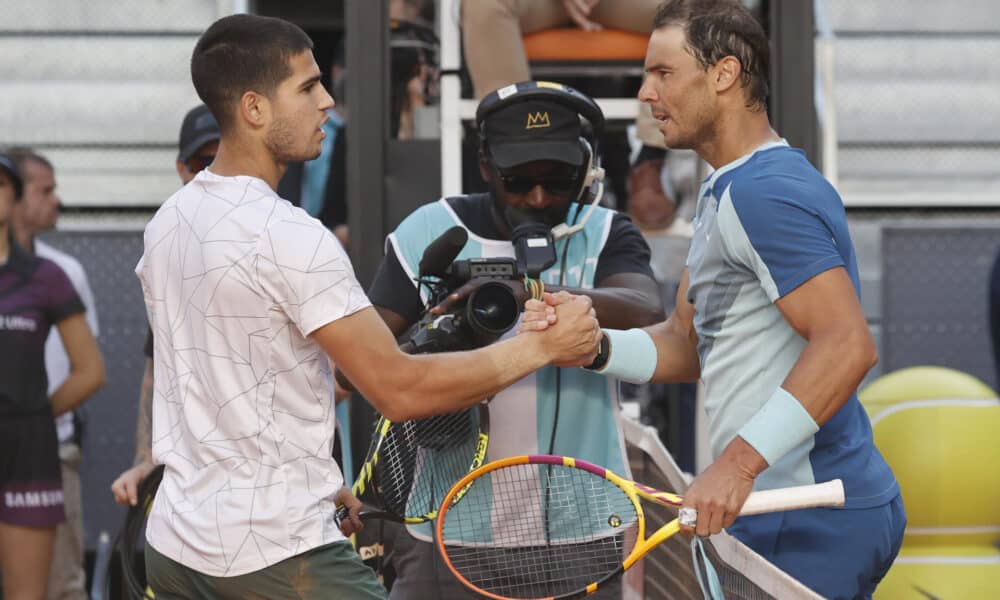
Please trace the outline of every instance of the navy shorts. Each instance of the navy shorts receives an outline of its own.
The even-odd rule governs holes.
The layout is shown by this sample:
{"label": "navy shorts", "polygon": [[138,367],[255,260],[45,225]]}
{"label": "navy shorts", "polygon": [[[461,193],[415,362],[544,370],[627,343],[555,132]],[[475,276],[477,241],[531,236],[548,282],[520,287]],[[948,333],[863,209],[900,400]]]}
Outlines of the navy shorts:
{"label": "navy shorts", "polygon": [[61,471],[55,423],[51,412],[43,411],[38,414],[0,417],[0,521],[14,525],[32,527],[54,527],[65,520]]}
{"label": "navy shorts", "polygon": [[882,506],[864,509],[842,509],[820,508],[773,513],[740,518],[727,531],[769,561],[825,598],[870,598],[899,552],[906,523],[906,517],[901,496],[897,495],[893,500]]}

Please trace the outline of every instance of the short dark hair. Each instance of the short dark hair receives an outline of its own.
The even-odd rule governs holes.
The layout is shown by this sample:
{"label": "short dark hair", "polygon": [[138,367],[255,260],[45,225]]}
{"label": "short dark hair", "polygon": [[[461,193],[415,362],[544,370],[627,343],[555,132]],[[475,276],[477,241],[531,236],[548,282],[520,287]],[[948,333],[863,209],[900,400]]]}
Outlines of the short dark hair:
{"label": "short dark hair", "polygon": [[5,152],[11,160],[15,162],[22,175],[25,173],[25,167],[26,163],[33,161],[45,167],[49,170],[53,172],[55,171],[53,164],[45,157],[36,152],[33,148],[17,146],[8,148]]}
{"label": "short dark hair", "polygon": [[748,108],[763,110],[767,106],[769,67],[769,47],[767,37],[762,27],[746,7],[736,0],[667,0],[659,6],[654,19],[654,30],[670,26],[680,26],[685,32],[688,48],[697,61],[706,69],[727,56],[734,56],[741,64],[741,87],[746,91]]}
{"label": "short dark hair", "polygon": [[191,58],[192,81],[198,95],[213,113],[223,132],[229,130],[235,122],[234,105],[244,93],[251,90],[270,96],[281,82],[291,75],[290,58],[313,47],[312,41],[304,31],[293,23],[276,18],[244,14],[238,14],[221,18],[211,25],[198,40]]}

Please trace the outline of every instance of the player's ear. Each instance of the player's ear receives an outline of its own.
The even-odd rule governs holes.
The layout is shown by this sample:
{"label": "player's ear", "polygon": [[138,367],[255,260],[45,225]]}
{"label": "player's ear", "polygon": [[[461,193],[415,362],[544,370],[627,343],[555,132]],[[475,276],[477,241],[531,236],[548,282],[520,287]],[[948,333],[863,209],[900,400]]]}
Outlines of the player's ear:
{"label": "player's ear", "polygon": [[726,56],[718,61],[711,67],[712,71],[711,75],[714,82],[715,88],[717,93],[723,93],[733,86],[738,84],[742,69],[740,62],[735,56]]}
{"label": "player's ear", "polygon": [[253,91],[247,91],[241,96],[239,106],[239,118],[253,129],[257,129],[263,127],[270,122],[272,115],[272,108],[270,100],[264,95]]}

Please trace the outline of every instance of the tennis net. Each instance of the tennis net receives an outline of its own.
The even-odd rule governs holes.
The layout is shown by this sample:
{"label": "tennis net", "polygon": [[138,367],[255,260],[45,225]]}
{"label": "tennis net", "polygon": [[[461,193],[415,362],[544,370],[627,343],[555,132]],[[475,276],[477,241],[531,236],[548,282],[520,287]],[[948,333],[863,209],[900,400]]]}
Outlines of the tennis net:
{"label": "tennis net", "polygon": [[[820,597],[737,540],[724,532],[704,541],[705,550],[719,577],[726,599],[751,600],[812,600]],[[661,545],[626,573],[623,600],[700,600],[704,597],[697,579],[689,541],[679,534]],[[687,487],[685,477],[659,439],[655,429],[623,417],[622,424],[626,440],[631,476],[636,481],[665,491],[683,494]],[[647,531],[654,531],[677,516],[671,509],[646,502]]]}

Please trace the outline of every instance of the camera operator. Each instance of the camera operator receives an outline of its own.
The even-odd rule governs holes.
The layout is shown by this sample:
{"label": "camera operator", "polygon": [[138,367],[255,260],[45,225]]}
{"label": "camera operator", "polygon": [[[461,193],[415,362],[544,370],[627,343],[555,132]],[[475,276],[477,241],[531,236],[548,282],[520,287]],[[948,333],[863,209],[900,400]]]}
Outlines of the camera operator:
{"label": "camera operator", "polygon": [[[449,197],[421,207],[408,216],[387,239],[386,254],[368,296],[393,333],[400,335],[421,318],[429,298],[413,280],[426,247],[443,232],[457,225],[468,231],[468,239],[458,259],[515,257],[514,232],[528,226],[544,232],[562,224],[583,225],[581,230],[553,243],[556,261],[539,275],[547,291],[565,290],[590,297],[602,326],[628,328],[651,324],[664,319],[660,294],[650,267],[650,250],[637,228],[622,214],[597,206],[586,220],[587,203],[596,202],[582,179],[593,166],[579,108],[597,112],[596,120],[604,120],[596,104],[575,90],[546,82],[524,82],[487,95],[476,114],[481,136],[480,172],[489,185],[489,193]],[[491,429],[488,460],[523,454],[560,454],[578,457],[618,472],[628,472],[623,440],[618,427],[618,382],[581,369],[562,369],[549,366],[517,382],[495,395],[490,405]],[[472,598],[449,573],[432,547],[429,523],[398,532],[389,560],[396,576],[390,598]],[[529,295],[523,281],[476,278],[467,282],[430,310],[433,315],[451,311],[485,282],[501,282],[509,287],[521,307]]]}

